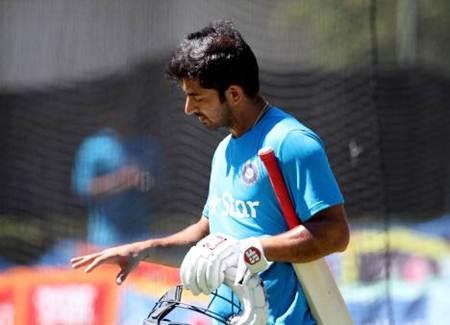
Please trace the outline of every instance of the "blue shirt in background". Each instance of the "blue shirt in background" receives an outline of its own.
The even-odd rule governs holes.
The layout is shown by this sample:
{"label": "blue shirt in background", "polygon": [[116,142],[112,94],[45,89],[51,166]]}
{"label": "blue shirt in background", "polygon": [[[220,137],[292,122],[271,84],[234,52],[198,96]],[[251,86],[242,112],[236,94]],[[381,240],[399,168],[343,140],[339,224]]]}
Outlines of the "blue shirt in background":
{"label": "blue shirt in background", "polygon": [[[103,129],[83,141],[76,156],[72,178],[73,190],[86,201],[88,209],[88,230],[87,239],[90,243],[101,246],[108,246],[126,243],[133,241],[146,239],[151,236],[151,216],[154,204],[149,191],[154,187],[158,166],[157,145],[148,137],[141,137],[137,136],[122,138],[113,129]],[[97,196],[90,195],[89,190],[90,183],[97,177],[106,175],[116,172],[121,168],[128,165],[136,165],[142,170],[141,179],[142,187],[134,188],[115,193],[107,193]]]}

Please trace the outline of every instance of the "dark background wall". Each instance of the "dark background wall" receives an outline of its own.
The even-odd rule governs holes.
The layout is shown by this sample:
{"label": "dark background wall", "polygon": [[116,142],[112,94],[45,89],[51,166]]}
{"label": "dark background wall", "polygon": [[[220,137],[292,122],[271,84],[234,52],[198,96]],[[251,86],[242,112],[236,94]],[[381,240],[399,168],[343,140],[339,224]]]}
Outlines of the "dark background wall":
{"label": "dark background wall", "polygon": [[[161,230],[179,228],[195,220],[201,212],[207,192],[211,153],[226,131],[206,131],[194,119],[183,116],[183,100],[179,91],[164,78],[164,66],[172,49],[186,34],[217,18],[231,17],[260,58],[262,92],[272,104],[281,106],[318,132],[325,142],[331,163],[345,195],[350,219],[355,223],[361,220],[378,221],[393,217],[416,220],[433,218],[449,211],[450,183],[448,167],[449,78],[447,62],[448,46],[440,30],[450,23],[445,15],[447,2],[437,1],[432,8],[423,3],[419,12],[404,11],[416,19],[416,28],[395,24],[402,19],[394,3],[388,1],[350,2],[340,5],[325,1],[226,1],[98,1],[41,0],[37,1],[0,1],[0,211],[3,224],[9,224],[1,241],[5,247],[18,247],[16,240],[31,244],[19,254],[25,258],[47,246],[52,239],[84,236],[85,208],[71,190],[70,181],[74,155],[82,139],[97,129],[111,109],[121,109],[137,117],[133,127],[140,132],[155,136],[163,149],[164,166],[156,222]],[[25,224],[37,224],[36,241],[31,242],[16,230]],[[416,43],[405,50],[404,40]]]}

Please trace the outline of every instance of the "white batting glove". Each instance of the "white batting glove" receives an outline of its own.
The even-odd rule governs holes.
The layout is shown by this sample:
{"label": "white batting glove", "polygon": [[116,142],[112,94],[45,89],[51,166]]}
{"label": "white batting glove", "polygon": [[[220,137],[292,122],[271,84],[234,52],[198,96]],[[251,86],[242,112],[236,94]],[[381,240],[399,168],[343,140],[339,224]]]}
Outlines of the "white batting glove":
{"label": "white batting glove", "polygon": [[231,268],[226,270],[224,283],[229,286],[238,297],[241,303],[242,310],[239,314],[228,320],[228,324],[233,325],[266,325],[268,318],[268,302],[266,297],[266,293],[261,280],[257,274],[253,274],[244,285],[237,285],[233,282],[236,277],[236,268]]}
{"label": "white batting glove", "polygon": [[237,240],[231,237],[221,234],[214,234],[206,237],[200,241],[193,247],[189,251],[185,257],[180,268],[181,283],[195,295],[202,293],[208,294],[217,289],[224,281],[225,275],[225,271],[231,268],[235,269],[234,285],[243,285],[247,283],[252,275],[265,270],[270,266],[264,255],[260,241],[254,237],[242,240]]}

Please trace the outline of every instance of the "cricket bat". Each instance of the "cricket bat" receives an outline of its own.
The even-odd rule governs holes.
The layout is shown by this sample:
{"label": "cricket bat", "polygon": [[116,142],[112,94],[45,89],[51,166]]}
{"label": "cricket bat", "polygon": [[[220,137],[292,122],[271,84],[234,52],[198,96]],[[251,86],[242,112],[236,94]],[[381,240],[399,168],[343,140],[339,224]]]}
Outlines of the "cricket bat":
{"label": "cricket bat", "polygon": [[[319,325],[349,325],[353,324],[350,314],[329,268],[324,258],[306,263],[294,263],[293,267],[301,284],[310,308],[313,315]],[[282,173],[272,148],[268,147],[260,149],[258,154],[266,169],[271,183],[283,214],[289,229],[291,229],[301,224],[300,220],[297,216],[291,199],[290,198]]]}

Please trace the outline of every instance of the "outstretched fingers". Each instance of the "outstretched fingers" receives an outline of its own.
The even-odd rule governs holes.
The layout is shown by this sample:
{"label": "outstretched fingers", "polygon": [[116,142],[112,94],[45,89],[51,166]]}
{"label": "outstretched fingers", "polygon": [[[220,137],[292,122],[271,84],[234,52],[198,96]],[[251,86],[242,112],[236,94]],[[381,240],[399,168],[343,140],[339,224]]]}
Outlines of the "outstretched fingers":
{"label": "outstretched fingers", "polygon": [[93,253],[95,254],[91,254],[82,256],[75,257],[71,259],[71,267],[75,269],[86,265],[90,263],[101,254],[99,253]]}
{"label": "outstretched fingers", "polygon": [[111,256],[108,254],[102,254],[104,255],[100,255],[94,258],[92,262],[85,268],[84,272],[88,273],[98,266],[106,262]]}
{"label": "outstretched fingers", "polygon": [[76,269],[87,265],[87,267],[83,270],[87,273],[91,271],[98,266],[106,262],[111,257],[110,254],[107,254],[103,252],[100,252],[92,254],[83,256],[76,257],[71,259],[71,264],[72,268]]}

